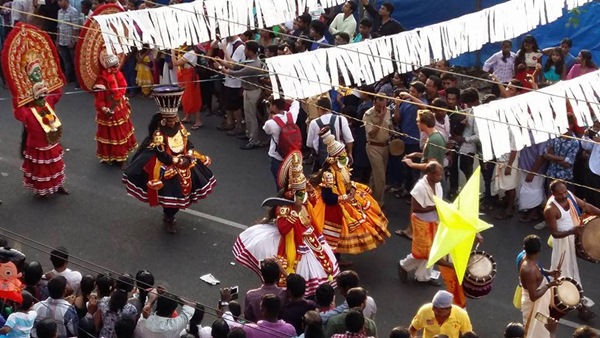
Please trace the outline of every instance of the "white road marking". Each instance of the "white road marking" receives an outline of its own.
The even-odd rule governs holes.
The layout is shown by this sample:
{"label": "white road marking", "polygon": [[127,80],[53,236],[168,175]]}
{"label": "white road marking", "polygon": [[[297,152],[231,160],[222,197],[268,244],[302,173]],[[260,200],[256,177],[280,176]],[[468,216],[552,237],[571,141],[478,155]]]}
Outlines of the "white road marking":
{"label": "white road marking", "polygon": [[215,216],[201,212],[190,209],[185,209],[180,211],[202,218],[220,223],[226,225],[243,230],[247,229],[249,227],[248,226],[235,222]]}

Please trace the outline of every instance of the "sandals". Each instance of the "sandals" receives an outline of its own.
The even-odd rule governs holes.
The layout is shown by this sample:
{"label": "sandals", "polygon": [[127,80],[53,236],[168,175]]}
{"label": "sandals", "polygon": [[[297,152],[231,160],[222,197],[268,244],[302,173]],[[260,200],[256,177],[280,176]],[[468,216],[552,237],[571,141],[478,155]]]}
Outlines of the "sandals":
{"label": "sandals", "polygon": [[394,233],[399,236],[402,237],[406,238],[410,240],[412,240],[412,236],[407,234],[404,230],[396,230]]}
{"label": "sandals", "polygon": [[202,123],[200,124],[195,124],[190,128],[193,130],[197,130],[201,128],[202,126],[203,128],[203,124]]}

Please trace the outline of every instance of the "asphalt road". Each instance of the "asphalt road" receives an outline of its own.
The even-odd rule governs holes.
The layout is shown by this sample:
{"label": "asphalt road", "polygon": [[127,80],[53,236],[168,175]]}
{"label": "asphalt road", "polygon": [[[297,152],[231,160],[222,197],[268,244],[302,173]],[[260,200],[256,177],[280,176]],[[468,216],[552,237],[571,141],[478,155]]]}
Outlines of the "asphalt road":
{"label": "asphalt road", "polygon": [[[192,141],[200,151],[212,157],[212,168],[218,183],[214,193],[190,209],[178,214],[179,234],[170,236],[162,229],[160,208],[151,208],[126,195],[119,168],[99,164],[95,156],[93,96],[82,92],[64,95],[56,109],[64,125],[63,146],[66,150],[67,186],[72,194],[68,196],[57,195],[43,201],[37,200],[21,186],[19,148],[21,124],[13,118],[7,90],[1,89],[0,94],[0,198],[4,201],[0,208],[0,226],[24,237],[8,234],[10,243],[24,252],[30,260],[38,260],[49,270],[49,247],[64,245],[69,249],[73,262],[84,265],[72,267],[86,273],[96,273],[107,269],[121,273],[134,273],[141,268],[150,269],[159,281],[166,282],[172,292],[211,306],[217,305],[219,287],[209,285],[198,279],[202,274],[211,273],[225,286],[239,285],[241,294],[261,284],[259,278],[247,269],[233,263],[232,244],[242,228],[261,218],[264,212],[260,206],[261,201],[274,193],[274,184],[268,169],[268,157],[264,148],[247,151],[238,149],[244,142],[215,130],[221,118],[205,117],[205,127],[192,133]],[[419,306],[432,298],[438,288],[399,283],[396,268],[397,261],[410,251],[410,242],[393,234],[385,245],[371,252],[350,258],[361,278],[361,283],[377,301],[378,309],[376,320],[379,336],[384,337],[396,325],[408,325]],[[518,216],[502,222],[483,217],[494,224],[494,228],[484,232],[485,242],[481,248],[493,255],[498,265],[498,272],[492,292],[483,299],[468,301],[468,310],[475,330],[482,337],[499,337],[508,322],[521,320],[521,313],[512,307],[512,298],[517,279],[514,257],[521,250],[523,237],[533,232],[545,239],[548,235],[547,229],[539,231],[517,222]],[[156,108],[153,100],[138,97],[131,100],[133,108],[132,116],[139,143],[146,135],[147,125]],[[579,260],[586,295],[595,301],[600,301],[600,266]],[[386,204],[391,231],[405,227],[408,221],[408,206],[389,194]],[[560,327],[560,337],[568,337],[579,320],[575,314],[570,314]],[[541,261],[547,267],[550,261],[550,248],[544,246]],[[214,317],[206,315],[204,324],[209,326]],[[597,319],[588,323],[594,327],[600,327]]]}

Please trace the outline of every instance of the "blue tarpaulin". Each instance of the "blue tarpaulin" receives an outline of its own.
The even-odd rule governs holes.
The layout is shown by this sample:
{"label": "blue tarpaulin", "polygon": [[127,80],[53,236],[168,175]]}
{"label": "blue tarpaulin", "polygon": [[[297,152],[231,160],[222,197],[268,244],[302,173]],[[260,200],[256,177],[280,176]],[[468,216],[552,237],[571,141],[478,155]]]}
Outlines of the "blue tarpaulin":
{"label": "blue tarpaulin", "polygon": [[[577,17],[579,22],[575,25],[566,26],[575,15],[567,12],[556,21],[537,28],[530,33],[537,39],[540,48],[558,46],[562,38],[568,37],[572,39],[573,45],[571,52],[575,57],[581,49],[586,49],[591,51],[597,65],[600,60],[600,30],[595,28],[600,17],[600,3],[596,1],[583,6],[579,8],[581,12]],[[409,30],[449,20],[478,10],[478,1],[482,10],[507,1],[496,0],[385,0],[392,2],[396,8],[392,16],[404,25]],[[451,64],[462,66],[476,66],[476,52],[465,54],[455,59],[451,60]],[[492,44],[486,44],[480,51],[480,58],[481,64],[494,53],[500,50],[500,42]],[[515,52],[519,49],[523,36],[513,39],[513,51]],[[384,1],[378,0],[376,5],[377,9]]]}

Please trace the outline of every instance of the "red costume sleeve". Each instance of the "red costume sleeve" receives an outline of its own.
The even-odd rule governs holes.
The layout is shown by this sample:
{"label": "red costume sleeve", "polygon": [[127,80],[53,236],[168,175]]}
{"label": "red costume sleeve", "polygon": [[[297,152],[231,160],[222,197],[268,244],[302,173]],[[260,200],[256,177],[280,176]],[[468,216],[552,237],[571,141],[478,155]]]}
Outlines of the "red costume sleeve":
{"label": "red costume sleeve", "polygon": [[[296,245],[300,245],[303,241],[302,235],[306,229],[302,223],[297,215],[293,217],[290,213],[292,208],[286,207],[278,207],[277,215],[278,215],[276,223],[279,231],[282,236],[286,236],[290,231],[294,229],[294,241]],[[284,208],[288,210],[281,212]]]}
{"label": "red costume sleeve", "polygon": [[46,102],[54,109],[55,106],[63,95],[63,91],[62,88],[58,88],[49,94],[46,98]]}
{"label": "red costume sleeve", "polygon": [[17,120],[22,122],[25,123],[26,117],[29,109],[24,107],[18,107],[13,110],[14,115]]}
{"label": "red costume sleeve", "polygon": [[103,107],[107,107],[107,98],[109,86],[108,85],[108,80],[107,82],[102,73],[98,78],[96,85],[100,85],[105,86],[106,90],[100,90],[94,91],[95,101],[95,106],[98,111],[100,111]]}
{"label": "red costume sleeve", "polygon": [[122,72],[118,71],[116,74],[116,78],[118,86],[118,89],[113,93],[115,93],[117,97],[121,98],[122,97],[126,94],[127,86],[127,82]]}

